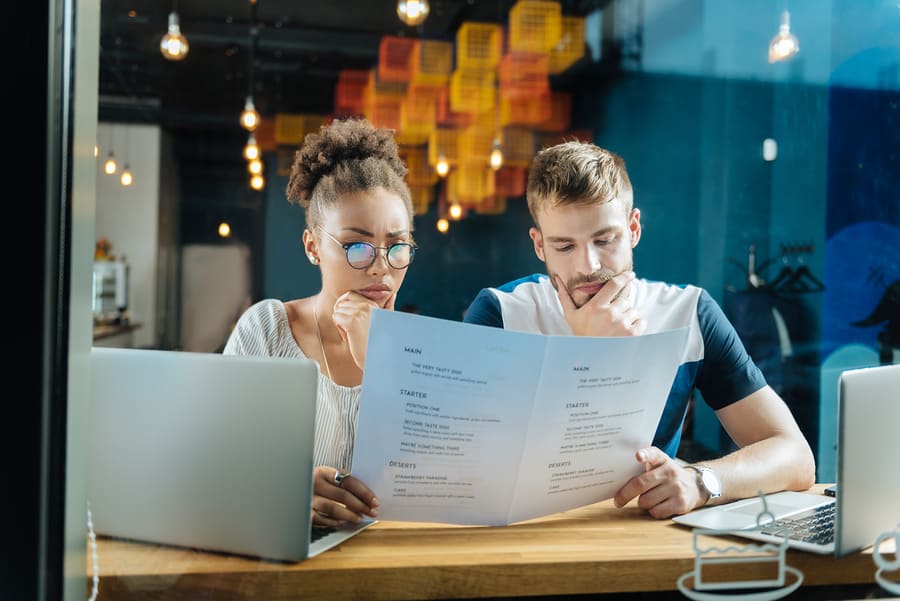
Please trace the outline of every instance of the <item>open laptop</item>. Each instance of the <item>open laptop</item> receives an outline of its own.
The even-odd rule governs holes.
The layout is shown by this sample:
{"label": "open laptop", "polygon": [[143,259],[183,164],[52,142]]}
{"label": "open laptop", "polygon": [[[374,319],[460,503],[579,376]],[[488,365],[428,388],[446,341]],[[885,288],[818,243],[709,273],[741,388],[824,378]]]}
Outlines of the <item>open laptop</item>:
{"label": "open laptop", "polygon": [[314,540],[311,519],[315,413],[318,373],[314,362],[304,359],[227,356],[222,354],[95,347],[90,354],[91,394],[88,498],[96,534],[283,561],[299,561],[335,546],[374,522],[369,521],[346,529],[316,530]]}
{"label": "open laptop", "polygon": [[[728,534],[765,542],[780,543],[784,541],[784,532],[788,533],[787,545],[792,548],[842,557],[873,544],[878,535],[892,529],[900,520],[900,389],[900,364],[848,370],[841,373],[838,383],[837,484],[835,497],[789,491],[765,495],[767,508],[777,522],[763,520],[762,527],[757,527],[757,518],[763,510],[763,500],[755,498],[702,509],[672,518],[676,523],[697,528],[728,531]],[[813,530],[805,535],[800,533],[803,518],[813,518]],[[829,537],[827,523],[832,520],[833,530]]]}

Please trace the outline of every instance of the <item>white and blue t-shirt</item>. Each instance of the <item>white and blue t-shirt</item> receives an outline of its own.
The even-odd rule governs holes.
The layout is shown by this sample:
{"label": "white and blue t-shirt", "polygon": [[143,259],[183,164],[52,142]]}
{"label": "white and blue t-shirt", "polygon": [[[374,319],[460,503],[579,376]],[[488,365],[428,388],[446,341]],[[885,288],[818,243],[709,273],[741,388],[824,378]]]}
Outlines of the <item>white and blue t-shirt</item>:
{"label": "white and blue t-shirt", "polygon": [[[702,288],[636,279],[632,282],[634,305],[647,324],[646,334],[684,327],[690,328],[687,343],[652,443],[672,457],[676,456],[681,439],[682,428],[693,390],[699,390],[704,401],[715,410],[725,407],[757,391],[767,385],[764,376],[752,360],[734,328],[714,299]],[[496,288],[482,289],[465,312],[464,322],[504,328],[517,331],[553,335],[572,335],[572,331],[565,319],[556,291],[545,274],[533,274]]]}

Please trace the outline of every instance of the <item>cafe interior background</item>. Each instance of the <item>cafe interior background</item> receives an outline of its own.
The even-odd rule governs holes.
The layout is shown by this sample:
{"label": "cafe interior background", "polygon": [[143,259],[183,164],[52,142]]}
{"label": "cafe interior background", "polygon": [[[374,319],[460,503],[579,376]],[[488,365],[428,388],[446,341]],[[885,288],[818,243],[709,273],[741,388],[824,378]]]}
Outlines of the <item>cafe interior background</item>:
{"label": "cafe interior background", "polygon": [[[479,289],[542,270],[526,231],[531,224],[523,194],[528,162],[538,148],[566,139],[587,139],[622,155],[627,164],[645,231],[634,262],[639,276],[705,287],[721,304],[774,387],[785,397],[817,454],[819,481],[833,481],[836,378],[841,369],[900,361],[900,3],[894,0],[577,0],[557,2],[433,0],[424,23],[409,25],[399,19],[396,2],[251,0],[154,2],[102,0],[96,28],[81,27],[99,39],[96,112],[94,229],[95,257],[92,283],[74,282],[73,291],[92,290],[93,344],[202,352],[219,352],[243,307],[264,297],[291,299],[317,292],[320,278],[302,253],[303,213],[284,199],[288,168],[301,137],[333,118],[361,114],[398,132],[416,205],[415,234],[420,250],[396,304],[429,316],[458,320]],[[719,453],[731,444],[703,403],[696,403],[685,433],[685,454]],[[161,38],[175,28],[189,43],[183,56],[161,54]],[[246,147],[252,139],[260,151],[262,181],[254,182]],[[240,121],[248,104],[257,112],[258,126],[250,132]],[[500,168],[490,165],[495,150],[503,154]],[[448,174],[436,172],[446,158]]]}

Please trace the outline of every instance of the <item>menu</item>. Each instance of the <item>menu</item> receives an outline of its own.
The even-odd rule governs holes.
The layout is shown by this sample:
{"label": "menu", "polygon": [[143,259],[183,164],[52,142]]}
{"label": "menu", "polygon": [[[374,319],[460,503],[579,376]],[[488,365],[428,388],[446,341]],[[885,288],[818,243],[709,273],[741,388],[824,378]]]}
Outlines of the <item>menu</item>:
{"label": "menu", "polygon": [[505,525],[609,499],[631,478],[643,471],[634,458],[636,450],[650,445],[686,345],[687,327],[635,337],[585,337],[532,334],[375,308],[372,315],[353,457],[353,474],[367,484],[379,498],[379,519],[479,525]]}

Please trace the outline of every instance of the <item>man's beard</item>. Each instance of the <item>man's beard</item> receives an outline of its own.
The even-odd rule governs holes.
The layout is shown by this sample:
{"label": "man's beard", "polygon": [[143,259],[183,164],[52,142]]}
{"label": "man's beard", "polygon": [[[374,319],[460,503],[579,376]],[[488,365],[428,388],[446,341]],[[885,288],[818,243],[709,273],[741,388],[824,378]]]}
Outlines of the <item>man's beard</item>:
{"label": "man's beard", "polygon": [[[620,271],[616,272],[606,269],[602,269],[587,275],[582,275],[572,278],[566,282],[566,288],[570,296],[579,308],[592,299],[596,293],[589,295],[587,299],[582,303],[578,303],[574,297],[574,291],[576,287],[586,284],[605,283],[614,277],[623,273],[633,270],[633,261],[629,261],[628,265]],[[547,265],[548,271],[553,287],[557,290],[557,277],[562,278],[557,274]]]}

